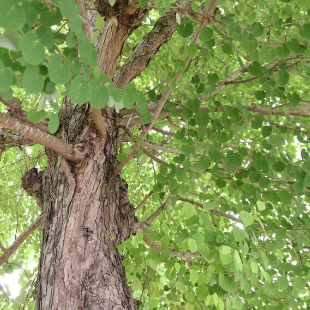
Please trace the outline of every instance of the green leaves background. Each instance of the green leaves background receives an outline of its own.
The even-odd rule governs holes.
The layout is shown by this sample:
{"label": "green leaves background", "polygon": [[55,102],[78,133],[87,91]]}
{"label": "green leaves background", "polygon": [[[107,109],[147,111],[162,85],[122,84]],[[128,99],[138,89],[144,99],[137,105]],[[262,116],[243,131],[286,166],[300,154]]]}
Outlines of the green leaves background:
{"label": "green leaves background", "polygon": [[[153,233],[147,232],[151,239],[163,248],[163,252],[157,252],[144,243],[142,233],[133,236],[119,247],[125,257],[124,265],[135,298],[140,299],[142,294],[143,309],[245,309],[247,303],[252,307],[265,308],[298,309],[308,305],[307,284],[310,280],[309,257],[309,199],[310,176],[308,107],[309,99],[309,1],[249,1],[232,6],[227,2],[218,0],[219,12],[214,18],[221,22],[209,23],[202,28],[198,45],[191,43],[198,24],[201,1],[193,2],[184,16],[179,14],[176,30],[169,43],[163,46],[141,75],[121,90],[96,68],[97,57],[93,44],[87,41],[79,18],[80,10],[73,0],[54,1],[60,9],[51,9],[41,1],[16,1],[0,0],[0,93],[8,100],[15,94],[24,96],[23,106],[28,112],[28,119],[35,124],[48,119],[48,129],[54,135],[61,123],[57,115],[63,95],[70,95],[73,103],[82,104],[89,101],[93,108],[115,107],[116,111],[135,108],[137,113],[125,115],[124,123],[128,124],[138,116],[144,124],[149,124],[155,103],[177,72],[184,74],[178,85],[169,84],[174,89],[164,108],[169,118],[161,118],[145,140],[157,148],[149,149],[153,157],[148,157],[141,149],[122,173],[129,185],[130,201],[137,206],[150,191],[155,192],[137,214],[140,220],[147,219],[169,196],[174,196],[169,206],[152,224]],[[10,170],[24,155],[21,151],[12,149],[4,153],[1,164],[3,178],[0,183],[2,219],[1,226],[3,232],[9,223],[15,228],[14,203],[8,198],[22,193],[7,184],[17,184],[22,173],[17,169]],[[120,64],[124,63],[134,48],[152,28],[156,20],[169,9],[174,10],[174,1],[156,1],[156,7],[145,24],[134,32],[126,42]],[[38,259],[39,235],[35,236],[13,260],[27,265],[28,260]],[[29,199],[22,197],[19,213],[26,214],[19,231],[40,212],[30,205]],[[44,160],[39,157],[41,149],[36,146],[25,150],[36,158],[33,163],[27,155],[25,165],[38,165],[44,170]],[[20,276],[25,288],[15,304],[22,303],[34,274],[29,277]],[[131,141],[124,143],[117,158],[121,161],[131,151]],[[171,254],[171,250],[200,256],[187,261]],[[133,142],[139,134],[140,126],[131,128]],[[2,233],[0,243],[8,247],[7,234]],[[65,17],[69,20],[67,30],[61,27]],[[8,307],[8,302],[1,296],[2,307]],[[192,61],[185,67],[185,56],[191,57]],[[43,98],[38,105],[35,97],[41,93]],[[12,272],[9,264],[1,273]],[[146,1],[140,1],[140,6],[146,6]],[[11,229],[10,234],[12,238],[15,232]]]}

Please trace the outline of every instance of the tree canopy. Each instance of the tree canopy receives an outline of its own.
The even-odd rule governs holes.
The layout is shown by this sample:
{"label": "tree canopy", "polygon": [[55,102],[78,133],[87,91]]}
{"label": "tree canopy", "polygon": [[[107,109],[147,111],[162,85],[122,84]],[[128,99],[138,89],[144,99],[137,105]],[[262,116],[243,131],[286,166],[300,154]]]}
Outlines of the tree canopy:
{"label": "tree canopy", "polygon": [[[62,141],[57,132],[70,117],[59,117],[63,100],[69,96],[74,104],[91,106],[95,127],[104,135],[104,124],[100,110],[106,111],[119,129],[120,145],[112,173],[120,173],[128,185],[129,198],[140,224],[135,233],[118,247],[123,256],[127,279],[135,299],[142,301],[141,309],[306,309],[309,304],[310,263],[309,259],[310,239],[310,158],[309,154],[310,82],[310,2],[306,0],[187,1],[159,0],[99,0],[95,1],[69,0],[0,0],[0,215],[1,275],[9,274],[16,269],[20,270],[21,296],[11,300],[8,287],[1,286],[0,304],[2,309],[34,309],[34,286],[40,253],[40,234],[38,228],[41,222],[40,199],[31,197],[24,190],[30,181],[23,177],[33,166],[42,172],[47,166],[45,148],[50,148],[74,163],[80,160],[69,141]],[[102,71],[98,50],[115,29],[121,32],[104,48],[111,61]],[[118,47],[121,55],[113,54]]]}

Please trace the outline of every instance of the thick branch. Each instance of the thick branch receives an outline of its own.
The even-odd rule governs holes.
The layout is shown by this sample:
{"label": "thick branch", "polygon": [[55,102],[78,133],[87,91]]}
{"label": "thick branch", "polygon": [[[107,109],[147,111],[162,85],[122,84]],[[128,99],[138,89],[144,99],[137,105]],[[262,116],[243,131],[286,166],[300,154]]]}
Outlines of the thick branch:
{"label": "thick branch", "polygon": [[136,46],[133,52],[121,68],[118,74],[115,79],[116,84],[122,89],[125,85],[141,73],[148,65],[150,61],[154,56],[162,45],[169,41],[173,33],[175,32],[177,23],[174,12],[169,12],[164,16],[160,17],[156,22],[153,29],[145,35],[140,44]]}
{"label": "thick branch", "polygon": [[[168,251],[170,255],[171,256],[178,257],[183,260],[187,260],[186,261],[193,259],[191,258],[197,258],[201,256],[198,252],[193,253],[180,251],[181,252],[177,252],[169,249]],[[166,251],[163,247],[152,241],[151,240],[149,236],[144,236],[143,239],[144,241],[149,247],[158,252],[166,252]]]}
{"label": "thick branch", "polygon": [[18,238],[9,248],[5,250],[4,254],[0,257],[0,266],[9,259],[9,258],[19,247],[33,232],[35,230],[41,225],[43,218],[42,214],[34,223],[29,226],[27,230],[22,233]]}
{"label": "thick branch", "polygon": [[106,17],[106,23],[101,36],[100,41],[102,45],[99,54],[99,65],[101,72],[107,74],[112,79],[116,69],[117,64],[123,48],[124,43],[130,34],[141,25],[142,21],[148,12],[148,8],[140,8],[137,0],[132,1],[117,1],[113,7],[107,1],[99,3],[98,10],[99,14]]}
{"label": "thick branch", "polygon": [[70,160],[74,161],[78,161],[82,159],[82,157],[77,155],[73,146],[66,144],[52,135],[44,131],[34,127],[19,120],[5,114],[0,113],[0,126],[16,132],[22,135],[27,138],[32,140],[50,149],[55,151],[64,157]]}

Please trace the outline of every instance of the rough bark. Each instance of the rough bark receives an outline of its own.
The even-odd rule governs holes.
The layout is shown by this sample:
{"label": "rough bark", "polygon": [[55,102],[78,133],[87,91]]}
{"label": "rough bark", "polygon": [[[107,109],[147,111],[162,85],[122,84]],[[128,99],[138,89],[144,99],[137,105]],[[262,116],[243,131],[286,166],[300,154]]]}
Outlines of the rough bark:
{"label": "rough bark", "polygon": [[[42,180],[43,207],[44,217],[42,228],[42,245],[37,288],[37,302],[36,309],[138,309],[138,304],[133,298],[127,283],[121,256],[116,247],[131,235],[131,229],[138,220],[133,216],[132,207],[127,198],[127,186],[120,176],[112,173],[113,166],[116,161],[115,157],[118,145],[118,132],[115,128],[113,122],[108,122],[108,136],[106,141],[102,141],[92,122],[88,122],[89,113],[84,109],[84,116],[80,113],[83,109],[79,105],[77,115],[71,114],[76,123],[64,122],[59,134],[67,141],[87,141],[88,147],[90,151],[89,156],[85,161],[78,163],[65,162],[52,151],[48,151],[49,163],[47,170],[43,173]],[[71,113],[75,106],[67,100],[62,111],[62,118]]]}

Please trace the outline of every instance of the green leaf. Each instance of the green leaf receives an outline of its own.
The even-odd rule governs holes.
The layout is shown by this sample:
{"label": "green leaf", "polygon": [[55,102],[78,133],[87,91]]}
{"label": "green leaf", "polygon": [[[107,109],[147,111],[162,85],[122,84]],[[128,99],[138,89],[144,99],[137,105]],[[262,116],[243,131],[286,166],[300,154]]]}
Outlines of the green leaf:
{"label": "green leaf", "polygon": [[1,92],[6,91],[10,89],[14,82],[14,76],[12,72],[11,68],[8,68],[4,67],[3,63],[0,59],[0,90]]}
{"label": "green leaf", "polygon": [[288,100],[290,104],[294,107],[296,107],[299,103],[300,98],[298,94],[295,92],[291,93],[293,94],[289,93],[287,94]]}
{"label": "green leaf", "polygon": [[264,27],[260,24],[262,23],[256,22],[253,29],[253,33],[255,37],[259,37],[259,36],[263,35],[264,31]]}
{"label": "green leaf", "polygon": [[219,250],[220,258],[221,261],[223,265],[227,265],[231,263],[233,260],[234,259],[232,255],[231,254],[231,248],[227,246],[221,246]]}
{"label": "green leaf", "polygon": [[68,82],[70,80],[71,76],[71,72],[70,68],[68,64],[62,62],[62,57],[58,54],[54,54],[54,55],[50,60],[50,62],[48,68],[49,76],[51,81],[57,84],[64,84]]}
{"label": "green leaf", "polygon": [[188,246],[190,250],[192,253],[197,252],[197,245],[196,241],[192,238],[189,238],[188,241]]}
{"label": "green leaf", "polygon": [[48,129],[51,134],[52,134],[56,133],[58,129],[60,124],[58,115],[53,113],[51,113],[50,116],[48,125]]}
{"label": "green leaf", "polygon": [[289,73],[285,70],[279,70],[277,83],[278,83],[279,86],[285,86],[289,81]]}
{"label": "green leaf", "polygon": [[256,264],[253,260],[251,263],[251,269],[253,273],[258,273],[259,269],[258,268],[257,262]]}
{"label": "green leaf", "polygon": [[281,171],[285,170],[286,165],[281,161],[279,161],[274,164],[273,165],[273,170],[277,172],[283,172]]}
{"label": "green leaf", "polygon": [[248,67],[248,71],[251,75],[256,76],[258,76],[262,74],[262,68],[261,64],[257,61],[255,61]]}
{"label": "green leaf", "polygon": [[21,5],[23,3],[16,0],[0,0],[0,27],[10,30],[17,30],[21,29],[24,25],[26,21],[25,11]]}
{"label": "green leaf", "polygon": [[254,219],[252,215],[249,213],[245,211],[240,211],[240,218],[242,221],[245,227],[247,227],[253,224],[254,223]]}
{"label": "green leaf", "polygon": [[295,38],[292,38],[291,40],[286,43],[287,48],[291,51],[296,52],[294,53],[298,53],[300,49],[299,41]]}
{"label": "green leaf", "polygon": [[243,271],[243,264],[239,255],[238,251],[235,250],[234,253],[234,262],[236,270]]}
{"label": "green leaf", "polygon": [[190,45],[185,46],[185,54],[190,57],[193,58],[196,56],[197,52],[197,48],[195,44],[193,43],[188,44]]}
{"label": "green leaf", "polygon": [[285,58],[289,56],[290,54],[290,52],[286,45],[285,44],[281,46],[278,46],[277,49],[277,55],[282,58]]}
{"label": "green leaf", "polygon": [[133,84],[127,83],[124,88],[123,93],[123,99],[124,107],[128,109],[134,108],[133,107],[134,102],[138,99],[138,93],[137,89],[132,85]]}
{"label": "green leaf", "polygon": [[92,66],[95,66],[97,63],[97,54],[92,43],[86,39],[84,40],[79,41],[79,50],[80,56],[84,62]]}
{"label": "green leaf", "polygon": [[239,154],[234,152],[235,151],[228,151],[227,154],[227,158],[230,164],[236,167],[240,166],[242,162],[242,158]]}
{"label": "green leaf", "polygon": [[281,277],[279,277],[277,281],[277,285],[280,290],[284,291],[288,289],[289,287],[289,283],[287,279],[283,276]]}
{"label": "green leaf", "polygon": [[192,269],[190,271],[190,279],[192,284],[195,285],[197,281],[198,278],[198,274],[196,270]]}
{"label": "green leaf", "polygon": [[195,122],[197,126],[202,127],[207,126],[210,120],[210,115],[209,117],[208,113],[199,111],[195,114]]}
{"label": "green leaf", "polygon": [[179,35],[185,38],[186,37],[190,36],[193,32],[193,26],[191,22],[187,21],[188,22],[184,22],[179,25],[177,25],[177,31]]}
{"label": "green leaf", "polygon": [[268,63],[276,59],[277,55],[277,51],[276,51],[275,47],[267,45],[264,45],[260,50],[259,52],[260,60]]}
{"label": "green leaf", "polygon": [[256,203],[259,210],[261,211],[265,210],[266,207],[264,202],[258,200]]}
{"label": "green leaf", "polygon": [[30,93],[37,93],[42,91],[44,86],[44,76],[40,74],[40,69],[37,67],[32,66],[28,66],[25,71],[24,73],[23,82],[23,87]]}
{"label": "green leaf", "polygon": [[183,206],[183,211],[186,219],[188,219],[192,217],[195,213],[195,209],[193,205],[189,203],[185,203]]}
{"label": "green leaf", "polygon": [[213,30],[210,28],[206,26],[205,26],[203,27],[202,28],[200,34],[200,39],[204,42],[206,42],[212,39],[214,34]]}
{"label": "green leaf", "polygon": [[32,31],[28,31],[23,37],[21,41],[21,49],[23,57],[25,61],[32,65],[38,65],[44,61],[45,55],[44,45],[40,42],[37,42],[38,38],[36,33]]}
{"label": "green leaf", "polygon": [[59,7],[62,14],[69,19],[74,19],[81,14],[81,10],[79,6],[76,4],[74,0],[67,0],[63,1],[63,0],[59,2]]}
{"label": "green leaf", "polygon": [[48,113],[46,111],[42,110],[32,109],[27,114],[27,118],[30,122],[37,123],[38,123],[44,120],[48,117]]}
{"label": "green leaf", "polygon": [[109,0],[109,4],[112,6],[114,6],[114,5],[116,1],[117,0]]}
{"label": "green leaf", "polygon": [[200,101],[196,98],[194,99],[189,99],[187,102],[187,106],[189,110],[194,112],[198,110],[200,106]]}
{"label": "green leaf", "polygon": [[262,127],[263,122],[263,118],[260,114],[258,117],[257,115],[254,119],[254,120],[251,121],[251,127],[254,129],[260,129],[258,128]]}
{"label": "green leaf", "polygon": [[211,165],[211,160],[207,157],[205,155],[201,155],[203,156],[200,156],[199,160],[199,164],[200,166],[203,170],[207,170]]}
{"label": "green leaf", "polygon": [[14,40],[13,40],[6,34],[1,34],[0,32],[0,47],[1,47],[15,51],[19,50],[19,48]]}
{"label": "green leaf", "polygon": [[201,255],[206,258],[208,258],[209,254],[210,254],[210,250],[208,246],[206,244],[202,243],[200,243],[198,247],[198,250]]}
{"label": "green leaf", "polygon": [[152,115],[147,111],[142,113],[141,114],[141,120],[144,124],[148,124],[150,123],[152,119]]}
{"label": "green leaf", "polygon": [[85,81],[82,76],[77,76],[73,81],[71,84],[70,88],[70,92],[71,98],[73,102],[78,104],[82,104],[89,100],[89,89],[88,85]]}
{"label": "green leaf", "polygon": [[109,100],[109,93],[107,87],[106,87],[97,79],[93,79],[88,83],[89,91],[89,100],[90,104],[93,108],[100,109],[106,107]]}

